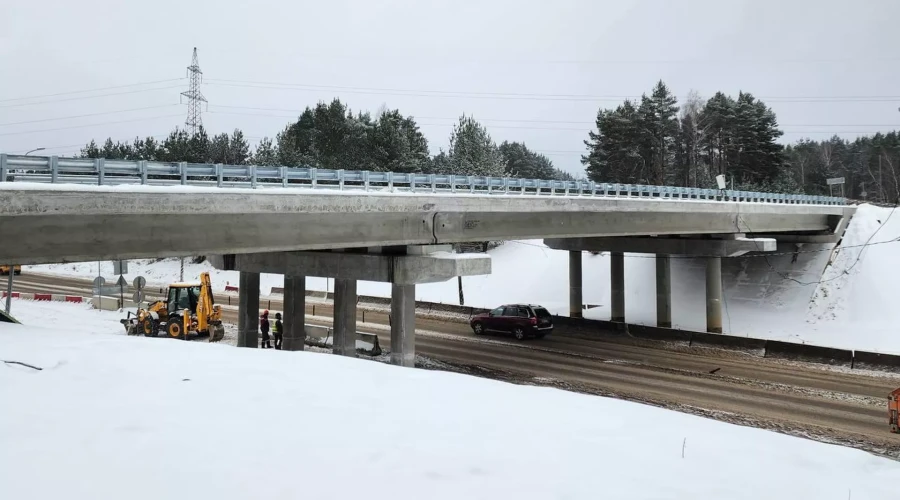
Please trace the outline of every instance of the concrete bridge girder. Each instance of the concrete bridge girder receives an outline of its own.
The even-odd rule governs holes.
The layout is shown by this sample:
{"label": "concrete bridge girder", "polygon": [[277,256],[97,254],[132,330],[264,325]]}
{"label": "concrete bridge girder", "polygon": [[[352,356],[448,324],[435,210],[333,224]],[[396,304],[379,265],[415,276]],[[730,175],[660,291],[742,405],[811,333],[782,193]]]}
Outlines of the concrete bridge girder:
{"label": "concrete bridge girder", "polygon": [[296,194],[258,190],[194,191],[176,186],[80,186],[50,185],[28,190],[14,184],[0,187],[0,230],[5,243],[0,246],[0,262],[26,264],[218,254],[232,254],[401,245],[416,245],[509,239],[728,233],[833,232],[836,224],[852,206],[804,205],[591,197],[549,197],[476,195],[368,193],[345,192],[319,193],[298,190]]}

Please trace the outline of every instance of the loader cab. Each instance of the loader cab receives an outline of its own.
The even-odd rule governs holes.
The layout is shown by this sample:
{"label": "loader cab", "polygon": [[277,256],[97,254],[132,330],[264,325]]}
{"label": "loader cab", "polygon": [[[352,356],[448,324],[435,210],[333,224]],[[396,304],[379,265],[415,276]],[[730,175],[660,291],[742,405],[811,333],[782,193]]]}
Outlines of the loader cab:
{"label": "loader cab", "polygon": [[176,283],[171,285],[168,290],[167,307],[167,311],[169,315],[180,314],[184,309],[188,309],[192,313],[196,313],[198,303],[200,295],[201,285],[197,284]]}

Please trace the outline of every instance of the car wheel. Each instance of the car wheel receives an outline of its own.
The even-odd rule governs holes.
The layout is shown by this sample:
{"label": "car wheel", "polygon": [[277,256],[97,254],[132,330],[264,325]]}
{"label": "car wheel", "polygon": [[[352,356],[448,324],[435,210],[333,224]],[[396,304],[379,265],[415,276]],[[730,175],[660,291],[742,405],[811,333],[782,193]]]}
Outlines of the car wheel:
{"label": "car wheel", "polygon": [[472,325],[473,330],[476,335],[481,335],[484,333],[484,329],[482,324],[478,322],[477,322]]}
{"label": "car wheel", "polygon": [[525,334],[524,330],[520,327],[516,327],[513,332],[514,335],[517,340],[521,340],[525,339]]}

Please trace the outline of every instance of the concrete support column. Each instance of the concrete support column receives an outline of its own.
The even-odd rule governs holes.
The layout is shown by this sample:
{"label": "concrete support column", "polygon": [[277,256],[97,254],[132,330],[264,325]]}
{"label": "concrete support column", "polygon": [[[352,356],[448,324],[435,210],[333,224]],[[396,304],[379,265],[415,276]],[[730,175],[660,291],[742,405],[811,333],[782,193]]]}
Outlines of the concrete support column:
{"label": "concrete support column", "polygon": [[348,279],[334,279],[334,303],[333,354],[356,357],[355,341],[356,337],[357,281]]}
{"label": "concrete support column", "polygon": [[305,276],[289,276],[285,275],[284,280],[284,333],[282,349],[288,351],[304,351],[305,339]]}
{"label": "concrete support column", "polygon": [[657,326],[667,328],[671,328],[672,324],[671,307],[671,261],[669,255],[656,255],[656,294],[657,316]]}
{"label": "concrete support column", "polygon": [[624,253],[620,252],[610,252],[611,272],[611,321],[618,322],[625,322],[625,289],[624,266]]}
{"label": "concrete support column", "polygon": [[409,367],[415,367],[415,285],[404,285],[392,284],[391,305],[391,364]]}
{"label": "concrete support column", "polygon": [[259,337],[259,310],[260,276],[258,273],[246,272],[239,272],[239,313],[238,324],[239,332],[237,342],[238,347],[256,348]]}
{"label": "concrete support column", "polygon": [[721,257],[707,257],[706,278],[706,301],[707,323],[707,332],[714,333],[722,333],[722,294]]}
{"label": "concrete support column", "polygon": [[569,308],[570,314],[570,318],[583,318],[583,293],[582,282],[583,278],[582,263],[582,251],[569,251],[569,300],[570,304]]}

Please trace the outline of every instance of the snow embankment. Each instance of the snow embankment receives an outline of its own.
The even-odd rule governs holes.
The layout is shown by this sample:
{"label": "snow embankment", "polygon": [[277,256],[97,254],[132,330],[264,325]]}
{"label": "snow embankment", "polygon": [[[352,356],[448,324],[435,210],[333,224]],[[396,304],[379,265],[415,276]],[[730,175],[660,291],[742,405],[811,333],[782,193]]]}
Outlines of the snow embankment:
{"label": "snow embankment", "polygon": [[[780,244],[776,253],[723,259],[724,327],[728,334],[862,350],[900,353],[900,336],[891,333],[900,318],[900,308],[891,307],[890,298],[900,293],[900,246],[886,243],[900,237],[900,215],[889,219],[891,210],[863,204],[851,222],[835,262],[828,266],[834,245],[806,245]],[[547,248],[540,240],[511,241],[489,252],[493,259],[491,275],[463,278],[465,305],[490,308],[505,303],[538,303],[557,314],[568,315],[568,253]],[[672,257],[673,324],[677,328],[705,331],[705,263],[703,259]],[[655,256],[644,254],[626,254],[626,320],[632,323],[655,324]],[[608,255],[585,254],[583,260],[583,293],[587,318],[608,319],[610,311],[610,265]],[[179,278],[179,260],[171,259],[160,261],[131,261],[127,279],[143,274],[151,284],[164,285]],[[453,304],[459,303],[456,279],[451,281],[417,286],[417,300]],[[27,266],[25,271],[89,277],[97,276],[98,263]],[[238,284],[238,273],[213,269],[208,263],[185,265],[185,279],[209,270],[217,291]],[[361,295],[389,297],[392,289],[387,283],[360,282],[357,289]],[[306,289],[320,291],[333,290],[333,280],[309,276]],[[262,274],[261,293],[268,294],[272,287],[283,287],[283,276]],[[102,263],[106,279],[112,280],[112,263]],[[861,247],[869,240],[877,245]],[[853,265],[860,251],[862,258]]]}
{"label": "snow embankment", "polygon": [[44,370],[6,363],[0,369],[0,442],[4,443],[0,460],[0,498],[136,499],[183,498],[249,499],[266,498],[519,498],[671,498],[785,499],[804,498],[892,498],[900,481],[900,464],[859,451],[623,401],[529,386],[520,386],[449,373],[408,369],[329,355],[233,349],[225,346],[110,335],[92,335],[15,325],[0,325],[0,350],[5,361],[19,361]]}

